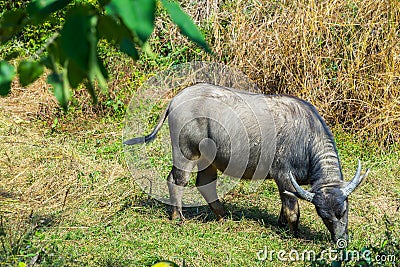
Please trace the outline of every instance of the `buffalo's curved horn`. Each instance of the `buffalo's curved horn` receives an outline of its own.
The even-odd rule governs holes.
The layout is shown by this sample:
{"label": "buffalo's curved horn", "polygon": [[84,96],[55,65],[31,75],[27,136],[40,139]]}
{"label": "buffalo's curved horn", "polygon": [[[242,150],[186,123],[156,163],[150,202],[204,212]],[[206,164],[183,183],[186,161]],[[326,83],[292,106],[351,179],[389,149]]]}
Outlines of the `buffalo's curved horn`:
{"label": "buffalo's curved horn", "polygon": [[369,172],[369,170],[368,168],[364,175],[361,176],[361,162],[362,161],[358,160],[358,167],[355,175],[351,181],[347,183],[346,187],[342,189],[343,194],[347,197],[348,196],[354,191],[364,178],[366,178]]}
{"label": "buffalo's curved horn", "polygon": [[312,201],[314,197],[315,193],[312,193],[304,189],[299,185],[298,184],[293,176],[291,172],[289,172],[289,175],[291,182],[297,193],[301,198],[310,202],[312,202]]}

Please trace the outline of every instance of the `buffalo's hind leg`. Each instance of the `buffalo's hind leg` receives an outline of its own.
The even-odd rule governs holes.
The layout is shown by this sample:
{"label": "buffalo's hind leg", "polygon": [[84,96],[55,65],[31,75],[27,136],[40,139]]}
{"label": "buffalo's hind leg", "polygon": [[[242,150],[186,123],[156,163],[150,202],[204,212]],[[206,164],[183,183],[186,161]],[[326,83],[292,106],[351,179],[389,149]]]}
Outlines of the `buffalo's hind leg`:
{"label": "buffalo's hind leg", "polygon": [[180,219],[184,220],[184,217],[182,213],[182,200],[184,189],[188,182],[190,177],[191,172],[188,170],[192,170],[195,163],[191,163],[185,170],[181,170],[174,166],[170,172],[167,179],[167,183],[169,191],[170,199],[170,204],[172,205],[172,209],[171,220]]}
{"label": "buffalo's hind leg", "polygon": [[168,176],[167,181],[168,188],[170,200],[172,208],[171,220],[180,219],[184,220],[185,218],[182,213],[182,202],[183,192],[189,180],[191,172],[196,164],[196,161],[188,161],[184,164],[181,164],[182,169],[177,168],[174,164]]}
{"label": "buffalo's hind leg", "polygon": [[210,165],[204,169],[201,169],[201,164],[199,164],[200,171],[198,171],[196,182],[196,186],[197,188],[209,205],[211,209],[216,216],[218,220],[222,220],[225,215],[226,217],[226,211],[221,202],[219,201],[216,190],[217,174],[217,169],[212,165]]}

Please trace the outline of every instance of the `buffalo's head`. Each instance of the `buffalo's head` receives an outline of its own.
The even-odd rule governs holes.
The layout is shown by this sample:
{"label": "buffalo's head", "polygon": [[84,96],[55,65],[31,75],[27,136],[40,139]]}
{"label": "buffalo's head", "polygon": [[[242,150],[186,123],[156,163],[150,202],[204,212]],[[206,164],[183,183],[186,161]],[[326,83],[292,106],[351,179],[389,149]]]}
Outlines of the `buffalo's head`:
{"label": "buffalo's head", "polygon": [[368,174],[369,170],[366,171],[364,175],[361,176],[361,162],[358,160],[358,167],[354,178],[349,182],[342,181],[325,184],[320,184],[317,188],[313,188],[312,191],[308,191],[299,186],[292,174],[289,174],[292,184],[296,191],[297,192],[286,192],[289,194],[293,194],[298,197],[314,204],[317,212],[330,232],[333,241],[335,242],[339,239],[348,239],[348,232],[347,228],[348,222],[348,197],[357,187]]}

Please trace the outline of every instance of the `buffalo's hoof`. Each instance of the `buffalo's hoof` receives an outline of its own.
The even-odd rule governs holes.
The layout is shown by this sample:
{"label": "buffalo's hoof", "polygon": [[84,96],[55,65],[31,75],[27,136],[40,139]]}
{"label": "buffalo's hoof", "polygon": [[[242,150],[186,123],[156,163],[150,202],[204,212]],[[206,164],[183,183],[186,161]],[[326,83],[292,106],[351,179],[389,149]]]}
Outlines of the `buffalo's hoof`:
{"label": "buffalo's hoof", "polygon": [[174,209],[171,214],[170,219],[174,221],[177,220],[179,220],[184,221],[185,219],[185,218],[182,213],[183,212]]}
{"label": "buffalo's hoof", "polygon": [[209,204],[209,205],[212,211],[216,216],[218,221],[223,221],[224,219],[227,215],[227,213],[221,202],[218,200],[215,201],[210,203]]}

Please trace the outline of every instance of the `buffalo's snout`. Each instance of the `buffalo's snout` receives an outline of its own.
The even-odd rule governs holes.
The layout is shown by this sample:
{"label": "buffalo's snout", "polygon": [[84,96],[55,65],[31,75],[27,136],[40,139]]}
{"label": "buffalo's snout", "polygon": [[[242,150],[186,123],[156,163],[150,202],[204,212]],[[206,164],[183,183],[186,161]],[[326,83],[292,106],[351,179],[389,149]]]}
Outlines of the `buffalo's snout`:
{"label": "buffalo's snout", "polygon": [[332,239],[332,242],[336,244],[341,248],[343,248],[347,246],[347,242],[344,246],[342,244],[348,241],[348,234],[347,232],[339,235],[334,235],[336,234],[331,235]]}
{"label": "buffalo's snout", "polygon": [[341,248],[343,248],[347,246],[348,237],[347,220],[336,220],[334,221],[329,223],[325,223],[331,234],[332,242],[336,244]]}

